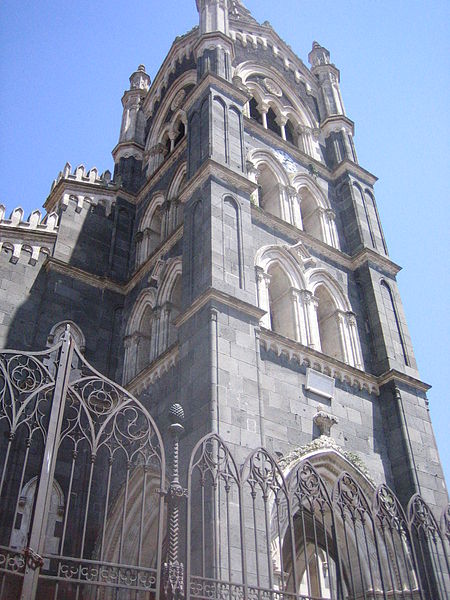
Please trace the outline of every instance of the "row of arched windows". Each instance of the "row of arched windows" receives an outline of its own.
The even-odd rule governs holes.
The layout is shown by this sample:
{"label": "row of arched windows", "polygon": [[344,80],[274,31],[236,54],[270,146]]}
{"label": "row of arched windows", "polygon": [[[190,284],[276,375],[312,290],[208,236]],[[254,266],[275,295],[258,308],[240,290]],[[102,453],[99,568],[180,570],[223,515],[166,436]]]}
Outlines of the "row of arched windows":
{"label": "row of arched windows", "polygon": [[318,132],[318,122],[307,106],[299,100],[295,94],[288,91],[284,82],[277,74],[268,70],[263,73],[260,66],[254,65],[256,72],[245,66],[241,67],[242,71],[241,78],[252,96],[246,106],[246,115],[265,128],[273,132],[281,138],[315,159],[322,160],[316,132]]}
{"label": "row of arched windows", "polygon": [[269,246],[260,250],[257,257],[257,283],[259,307],[267,312],[261,322],[264,327],[359,369],[363,369],[363,362],[355,315],[352,311],[347,297],[338,283],[326,270],[314,268],[302,269],[287,249],[276,246]]}
{"label": "row of arched windows", "polygon": [[335,248],[340,249],[335,214],[326,195],[308,175],[298,174],[292,178],[289,178],[279,161],[269,151],[258,149],[249,153],[248,160],[249,177],[258,185],[257,191],[251,200],[265,211],[287,222],[304,231],[313,237]]}

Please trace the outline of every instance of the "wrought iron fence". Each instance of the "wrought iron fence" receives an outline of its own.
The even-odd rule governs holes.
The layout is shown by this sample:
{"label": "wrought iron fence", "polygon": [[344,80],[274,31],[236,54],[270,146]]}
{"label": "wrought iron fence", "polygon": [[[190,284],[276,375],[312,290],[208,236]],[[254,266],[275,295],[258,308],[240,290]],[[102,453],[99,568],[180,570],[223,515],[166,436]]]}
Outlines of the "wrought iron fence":
{"label": "wrought iron fence", "polygon": [[86,361],[67,331],[60,343],[45,352],[37,353],[2,352],[0,356],[0,440],[7,440],[6,449],[0,444],[0,598],[46,599],[111,598],[127,597],[132,589],[134,598],[158,597],[160,588],[160,564],[162,560],[163,500],[157,491],[165,486],[165,458],[161,437],[153,420],[145,408],[125,390],[97,373]]}
{"label": "wrought iron fence", "polygon": [[192,600],[378,600],[443,600],[449,597],[448,545],[450,538],[450,511],[445,509],[439,525],[427,504],[417,495],[410,499],[406,514],[393,492],[383,484],[375,490],[359,471],[327,472],[305,459],[284,466],[263,447],[253,451],[239,467],[229,446],[215,433],[201,439],[192,451],[186,472],[187,489],[180,483],[179,440],[183,432],[183,409],[175,404],[170,411],[172,470],[168,478],[161,434],[146,408],[124,389],[97,373],[86,361],[67,331],[60,343],[43,352],[0,351],[0,600],[73,600],[148,600],[162,597]]}

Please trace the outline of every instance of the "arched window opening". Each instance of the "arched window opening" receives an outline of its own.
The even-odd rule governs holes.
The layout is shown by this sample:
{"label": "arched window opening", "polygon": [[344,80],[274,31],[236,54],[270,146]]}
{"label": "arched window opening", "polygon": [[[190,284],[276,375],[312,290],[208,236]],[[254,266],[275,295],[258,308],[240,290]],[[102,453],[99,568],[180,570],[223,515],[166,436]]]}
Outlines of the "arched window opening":
{"label": "arched window opening", "polygon": [[300,595],[316,597],[325,600],[332,598],[332,582],[336,582],[336,563],[330,556],[326,557],[326,550],[311,543],[307,543],[305,551],[308,559],[308,565],[303,567],[300,571],[300,583],[298,592]]}
{"label": "arched window opening", "polygon": [[267,128],[269,129],[281,137],[281,128],[279,124],[277,123],[276,119],[277,117],[275,113],[272,108],[269,108],[268,112],[267,113]]}
{"label": "arched window opening", "polygon": [[171,146],[171,141],[168,134],[166,133],[163,138],[162,142],[164,149],[164,154],[166,157],[169,153],[170,155],[172,144]]}
{"label": "arched window opening", "polygon": [[258,186],[258,192],[259,206],[267,212],[281,218],[280,193],[279,185],[276,177],[270,168],[265,165],[261,165],[259,170],[260,174],[257,180]]}
{"label": "arched window opening", "polygon": [[151,307],[147,306],[144,311],[140,322],[138,331],[136,365],[135,375],[141,371],[150,363],[151,355],[152,326],[153,322],[153,311]]}
{"label": "arched window opening", "polygon": [[297,339],[294,315],[294,309],[291,285],[286,274],[280,266],[276,264],[269,268],[270,283],[268,288],[270,311],[271,327],[273,331],[291,339]]}
{"label": "arched window opening", "polygon": [[294,126],[290,120],[286,121],[285,130],[286,141],[294,145],[296,145],[295,138],[295,130]]}
{"label": "arched window opening", "polygon": [[182,306],[182,280],[181,275],[178,275],[172,290],[170,301],[170,314],[169,323],[168,344],[168,348],[177,341],[177,328],[175,324],[177,318],[181,312]]}
{"label": "arched window opening", "polygon": [[185,135],[185,127],[184,123],[180,120],[176,131],[176,135],[174,141],[174,148],[181,142]]}
{"label": "arched window opening", "polygon": [[315,294],[317,301],[317,316],[321,349],[323,353],[342,361],[345,360],[342,350],[342,344],[338,321],[337,308],[334,300],[328,290],[322,285],[316,289]]}
{"label": "arched window opening", "polygon": [[250,117],[262,125],[263,123],[262,115],[258,109],[258,105],[257,101],[253,98],[251,98],[250,102],[249,100]]}
{"label": "arched window opening", "polygon": [[149,232],[149,254],[153,253],[153,252],[160,244],[162,240],[162,211],[159,205],[155,210],[150,223]]}
{"label": "arched window opening", "polygon": [[301,193],[301,209],[303,228],[305,232],[322,241],[324,241],[322,231],[319,207],[317,202],[308,189],[303,189]]}

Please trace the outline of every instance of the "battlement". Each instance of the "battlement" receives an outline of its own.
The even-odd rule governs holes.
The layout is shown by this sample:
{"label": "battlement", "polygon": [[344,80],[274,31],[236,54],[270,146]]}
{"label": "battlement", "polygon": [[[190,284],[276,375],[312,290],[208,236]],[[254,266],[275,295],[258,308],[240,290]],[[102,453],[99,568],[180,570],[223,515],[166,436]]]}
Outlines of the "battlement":
{"label": "battlement", "polygon": [[16,207],[11,213],[8,219],[5,218],[6,207],[0,204],[0,227],[17,228],[29,231],[32,231],[44,233],[52,233],[56,234],[57,231],[58,215],[54,212],[47,214],[42,218],[41,212],[38,210],[33,211],[29,216],[27,220],[23,220],[24,212],[21,207]]}
{"label": "battlement", "polygon": [[105,170],[100,176],[96,167],[92,167],[87,173],[84,165],[80,165],[74,169],[73,174],[71,164],[67,162],[65,165],[63,170],[59,172],[57,178],[53,181],[50,192],[50,194],[61,180],[67,180],[104,186],[113,186],[112,176],[110,170]]}
{"label": "battlement", "polygon": [[10,253],[9,261],[15,265],[23,255],[27,255],[29,265],[36,265],[40,255],[50,255],[57,235],[58,227],[58,215],[54,212],[45,214],[43,219],[40,211],[36,210],[31,213],[26,221],[24,218],[24,210],[20,207],[16,207],[11,213],[9,218],[5,218],[6,207],[0,204],[0,251]]}

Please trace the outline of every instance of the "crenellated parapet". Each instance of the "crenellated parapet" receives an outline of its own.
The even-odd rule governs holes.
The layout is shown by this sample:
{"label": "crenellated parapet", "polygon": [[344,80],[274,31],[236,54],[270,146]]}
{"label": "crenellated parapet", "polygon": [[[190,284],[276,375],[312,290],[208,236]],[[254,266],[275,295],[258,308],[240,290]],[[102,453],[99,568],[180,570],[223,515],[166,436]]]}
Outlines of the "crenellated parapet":
{"label": "crenellated parapet", "polygon": [[96,166],[87,171],[83,164],[76,167],[73,172],[70,163],[66,163],[64,168],[53,182],[50,193],[44,205],[48,211],[65,210],[71,201],[76,204],[75,208],[76,212],[80,212],[84,208],[100,205],[104,207],[106,215],[109,215],[115,202],[117,185],[112,179],[111,171],[107,170],[100,175]]}
{"label": "crenellated parapet", "polygon": [[42,216],[41,212],[38,210],[33,211],[25,221],[24,216],[24,210],[20,207],[16,207],[11,213],[9,218],[5,218],[6,209],[4,205],[0,205],[0,251],[10,254],[9,262],[16,264],[22,256],[27,256],[29,264],[34,265],[38,262],[39,257],[51,254],[56,240],[58,229],[58,215],[54,212]]}
{"label": "crenellated parapet", "polygon": [[5,218],[6,207],[0,204],[0,227],[17,228],[29,231],[32,231],[48,233],[57,233],[58,215],[55,213],[45,214],[43,218],[41,212],[38,210],[33,211],[29,216],[27,220],[23,219],[24,212],[21,207],[16,207],[10,214],[9,218]]}
{"label": "crenellated parapet", "polygon": [[64,167],[64,168],[53,182],[51,188],[51,193],[61,180],[68,180],[104,186],[113,186],[111,171],[107,170],[99,175],[98,169],[95,166],[86,172],[84,165],[80,165],[74,169],[73,174],[71,164],[67,162]]}

